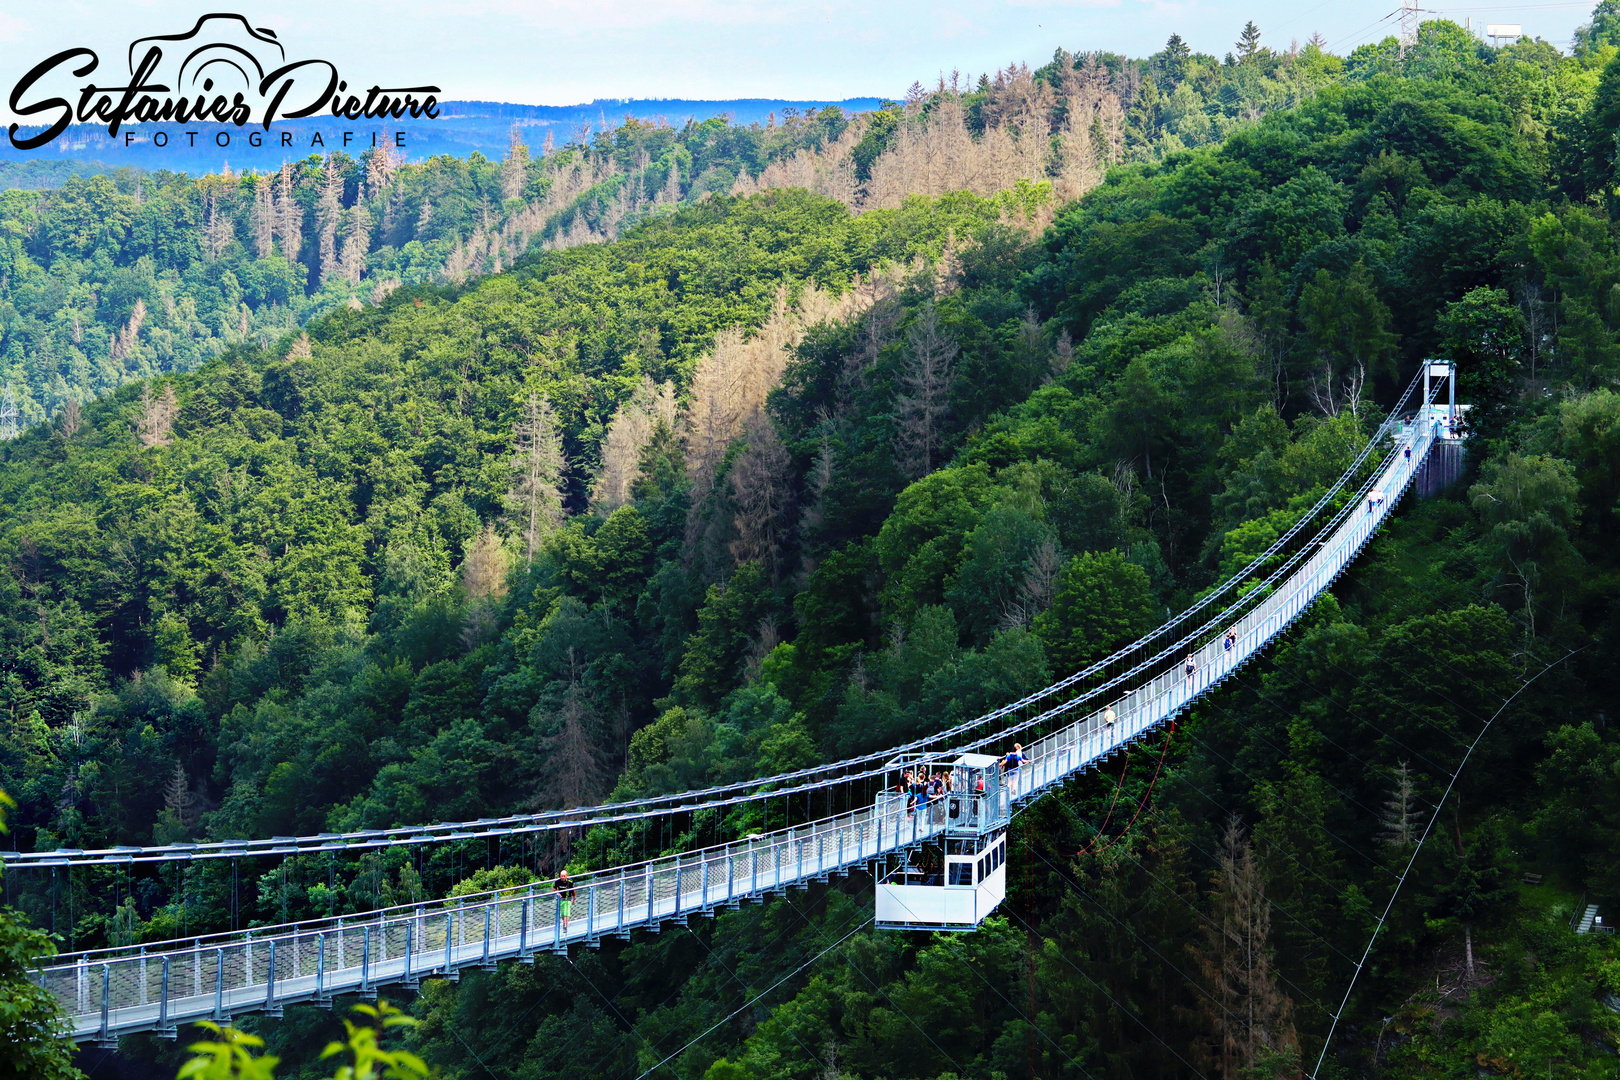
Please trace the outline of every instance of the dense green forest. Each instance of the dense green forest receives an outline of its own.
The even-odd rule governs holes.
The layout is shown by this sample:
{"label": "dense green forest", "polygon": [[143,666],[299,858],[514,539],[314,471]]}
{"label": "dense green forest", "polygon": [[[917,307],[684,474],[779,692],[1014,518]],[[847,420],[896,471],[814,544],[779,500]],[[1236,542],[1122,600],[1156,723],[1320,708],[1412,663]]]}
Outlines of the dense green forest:
{"label": "dense green forest", "polygon": [[[304,833],[568,806],[750,777],[895,743],[996,707],[1127,642],[1265,548],[1341,473],[1424,357],[1455,360],[1473,413],[1468,478],[1440,497],[1413,503],[1278,648],[1123,763],[1038,803],[1014,827],[1007,904],[975,935],[933,937],[865,930],[872,883],[860,875],[664,934],[423,985],[408,1044],[446,1077],[633,1077],[669,1056],[679,1077],[1281,1077],[1312,1069],[1349,978],[1423,827],[1433,826],[1332,1044],[1329,1069],[1391,1076],[1616,1075],[1620,965],[1611,936],[1570,932],[1578,907],[1620,905],[1620,737],[1611,727],[1620,492],[1620,228],[1612,220],[1620,104],[1620,10],[1605,0],[1570,57],[1537,40],[1492,51],[1455,24],[1430,22],[1404,57],[1393,39],[1338,57],[1262,48],[1251,25],[1227,60],[1189,54],[1178,38],[1144,62],[1091,53],[924,91],[875,116],[797,118],[777,129],[628,127],[534,163],[500,212],[538,225],[510,248],[477,215],[507,166],[445,161],[402,167],[365,195],[367,164],[301,165],[294,201],[345,175],[340,213],[398,203],[394,241],[337,239],[323,284],[319,203],[255,260],[240,243],[157,266],[145,205],[235,194],[276,214],[282,178],[133,178],[17,193],[7,333],[72,334],[124,279],[151,284],[151,319],[278,264],[288,288],[184,359],[133,362],[0,448],[0,774],[19,846],[46,848]],[[67,948],[153,940],[484,888],[680,844],[681,836],[619,832],[578,843],[373,855],[345,866],[266,863],[238,884],[223,867],[6,877],[7,902]],[[255,1022],[289,1075],[327,1075],[316,1055],[339,1031],[329,1013],[298,1008]],[[612,156],[650,202],[615,219],[599,173],[562,211],[545,185]],[[414,193],[450,175],[469,178],[425,222],[461,217],[429,243]],[[1439,814],[1431,813],[1471,741],[1532,675],[1477,748]],[[169,1046],[132,1037],[122,1054],[178,1063]],[[61,288],[57,302],[16,300],[25,280]],[[1143,813],[1093,844],[1116,804]],[[140,319],[121,355],[156,347]]]}
{"label": "dense green forest", "polygon": [[920,86],[885,111],[850,116],[833,106],[805,115],[789,108],[777,123],[736,126],[721,117],[680,127],[630,117],[601,131],[581,130],[566,147],[529,147],[516,127],[504,159],[438,157],[408,165],[386,150],[315,155],[269,174],[189,176],[122,168],[41,191],[26,182],[0,196],[0,382],[12,385],[23,424],[44,420],[137,378],[191,370],[235,345],[263,345],[340,306],[372,305],[401,285],[461,282],[508,266],[532,249],[608,240],[647,216],[711,196],[774,187],[808,187],[857,207],[895,207],[909,195],[968,189],[989,196],[1025,179],[1041,189],[1031,198],[1047,206],[1095,186],[1105,166],[1206,144],[1273,108],[1291,105],[1343,72],[1343,63],[1314,47],[1282,55],[1249,41],[1241,65],[1193,55],[1176,37],[1163,54],[1142,62],[1100,53],[1076,63],[1064,52],[1035,72],[1021,64],[928,93]]}

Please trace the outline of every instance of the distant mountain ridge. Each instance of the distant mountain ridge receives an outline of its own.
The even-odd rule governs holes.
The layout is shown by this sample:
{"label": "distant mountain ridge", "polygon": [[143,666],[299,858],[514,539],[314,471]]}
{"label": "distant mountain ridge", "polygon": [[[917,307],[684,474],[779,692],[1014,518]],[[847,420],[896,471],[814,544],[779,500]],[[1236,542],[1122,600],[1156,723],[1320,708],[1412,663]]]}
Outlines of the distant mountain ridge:
{"label": "distant mountain ridge", "polygon": [[[369,148],[372,133],[381,133],[386,125],[327,118],[279,123],[258,148],[247,142],[253,130],[211,125],[131,125],[115,138],[96,125],[73,125],[55,141],[37,151],[19,152],[0,139],[0,187],[54,187],[72,175],[88,176],[124,167],[202,174],[220,171],[227,163],[236,171],[277,169],[284,162],[336,149],[356,155]],[[880,108],[884,98],[861,97],[832,101],[755,98],[715,100],[673,99],[599,99],[577,105],[555,106],[476,101],[442,102],[440,118],[387,125],[387,130],[405,132],[405,159],[416,162],[441,153],[463,158],[474,152],[497,158],[505,153],[513,124],[523,129],[532,151],[539,152],[549,132],[558,146],[578,136],[588,124],[592,132],[620,125],[628,115],[644,120],[661,119],[674,126],[724,116],[734,125],[767,124],[773,112],[779,120],[791,109],[807,112],[834,106],[851,113]],[[153,146],[153,133],[166,130],[169,145]],[[282,131],[293,133],[292,147],[280,145]],[[355,133],[349,147],[342,146],[343,131]],[[126,145],[124,131],[134,132],[134,140]],[[219,135],[228,135],[228,145],[218,145]]]}

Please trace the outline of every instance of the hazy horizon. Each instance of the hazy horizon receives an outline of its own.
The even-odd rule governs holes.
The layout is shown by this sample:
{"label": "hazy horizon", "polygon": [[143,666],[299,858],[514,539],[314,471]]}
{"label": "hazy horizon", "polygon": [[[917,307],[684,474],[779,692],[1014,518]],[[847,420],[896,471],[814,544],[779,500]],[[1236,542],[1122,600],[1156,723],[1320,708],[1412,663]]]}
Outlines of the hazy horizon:
{"label": "hazy horizon", "polygon": [[[834,101],[851,97],[900,97],[914,80],[927,84],[955,70],[970,78],[1014,62],[1043,64],[1057,47],[1149,55],[1176,32],[1196,51],[1223,56],[1247,20],[1258,23],[1264,44],[1281,50],[1318,32],[1338,54],[1396,31],[1387,6],[1315,4],[1302,10],[1281,0],[1235,5],[1195,0],[952,0],[936,4],[900,3],[873,10],[846,0],[757,4],[729,0],[627,1],[610,6],[571,0],[443,0],[353,10],[311,0],[288,0],[272,7],[236,7],[252,24],[273,30],[291,58],[319,57],[334,62],[354,86],[438,84],[447,100],[566,106],[603,101],[785,99]],[[44,11],[38,4],[0,0],[0,104],[26,70],[61,49],[94,48],[102,63],[92,78],[108,85],[122,72],[125,51],[134,39],[187,30],[215,4],[63,0]],[[1425,17],[1516,23],[1566,50],[1574,28],[1589,18],[1591,3],[1433,9]]]}

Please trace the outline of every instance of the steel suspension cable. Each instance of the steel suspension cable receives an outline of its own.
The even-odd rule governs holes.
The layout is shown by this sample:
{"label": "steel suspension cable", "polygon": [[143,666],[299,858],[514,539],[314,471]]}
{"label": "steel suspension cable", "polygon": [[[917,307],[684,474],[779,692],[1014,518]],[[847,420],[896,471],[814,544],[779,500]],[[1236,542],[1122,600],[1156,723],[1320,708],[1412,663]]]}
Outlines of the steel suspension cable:
{"label": "steel suspension cable", "polygon": [[[1241,570],[1147,635],[1080,671],[997,710],[902,745],[804,769],[702,789],[574,809],[464,822],[444,822],[359,832],[151,847],[126,847],[86,853],[66,849],[45,853],[0,853],[17,866],[50,865],[52,855],[80,863],[98,861],[84,856],[102,855],[107,862],[165,861],[295,854],[303,850],[373,849],[400,843],[430,843],[472,838],[466,826],[497,827],[527,832],[577,828],[723,807],[870,778],[885,771],[880,768],[842,776],[831,775],[921,750],[1028,707],[1107,670],[1111,665],[1142,651],[1245,582],[1268,563],[1329,505],[1393,428],[1423,377],[1423,371],[1410,382],[1401,399],[1335,483],[1276,541]],[[1251,592],[1199,628],[1104,685],[1110,687],[1160,661],[1215,624],[1229,619],[1232,612],[1256,593],[1262,593],[1346,518],[1349,502],[1311,542]],[[976,745],[1015,734],[1038,722],[1074,708],[1072,702],[980,740]],[[1375,472],[1357,493],[1363,495],[1382,472]],[[784,788],[779,785],[801,779],[813,782]],[[1433,399],[1432,389],[1421,408],[1428,409]]]}

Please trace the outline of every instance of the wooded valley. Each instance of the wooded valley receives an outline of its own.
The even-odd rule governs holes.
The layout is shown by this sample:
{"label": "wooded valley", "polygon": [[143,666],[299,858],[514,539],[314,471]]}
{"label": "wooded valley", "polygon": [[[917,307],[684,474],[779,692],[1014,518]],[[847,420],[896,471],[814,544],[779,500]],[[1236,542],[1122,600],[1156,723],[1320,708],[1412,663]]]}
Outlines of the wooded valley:
{"label": "wooded valley", "polygon": [[[1492,50],[1455,23],[1425,22],[1416,46],[1266,48],[1251,23],[1227,58],[1192,54],[1178,37],[1147,59],[1059,51],[1048,65],[939,81],[874,114],[791,116],[770,127],[632,122],[531,159],[306,160],[267,176],[110,175],[0,195],[0,371],[14,385],[24,429],[0,451],[0,785],[14,799],[9,838],[22,850],[304,834],[567,807],[745,779],[884,747],[976,716],[1102,657],[1196,600],[1283,534],[1354,458],[1423,359],[1454,361],[1471,418],[1467,477],[1436,498],[1415,500],[1280,646],[1124,760],[1037,803],[1012,828],[1007,903],[975,934],[861,931],[825,951],[870,914],[872,880],[859,874],[671,932],[423,983],[404,1044],[447,1077],[635,1077],[676,1053],[660,1074],[691,1078],[1285,1077],[1311,1073],[1352,973],[1362,967],[1323,1076],[1617,1075],[1620,958],[1611,935],[1570,930],[1587,903],[1620,913],[1620,735],[1613,729],[1620,538],[1619,2],[1603,0],[1570,56],[1539,40]],[[16,982],[42,931],[64,949],[150,941],[500,887],[679,848],[693,840],[648,827],[321,860],[7,875],[6,977]],[[303,1006],[240,1025],[265,1037],[283,1076],[329,1076],[320,1048],[343,1034],[331,1014]],[[104,1064],[173,1073],[186,1051],[139,1035]],[[59,1049],[41,1040],[12,1060],[24,1075],[72,1076]],[[740,837],[794,810],[756,803],[715,826]],[[1362,952],[1401,878],[1405,885],[1363,968]]]}

